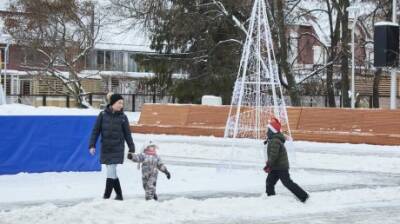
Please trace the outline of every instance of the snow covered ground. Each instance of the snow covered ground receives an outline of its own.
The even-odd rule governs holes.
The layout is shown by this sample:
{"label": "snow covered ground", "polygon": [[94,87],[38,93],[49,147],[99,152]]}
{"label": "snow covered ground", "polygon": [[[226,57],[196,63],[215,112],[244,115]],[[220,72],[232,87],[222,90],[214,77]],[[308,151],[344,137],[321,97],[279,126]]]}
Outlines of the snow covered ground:
{"label": "snow covered ground", "polygon": [[[144,142],[151,139],[157,142],[161,148],[159,152],[172,174],[172,179],[168,180],[160,173],[158,185],[159,202],[144,201],[144,193],[142,189],[140,173],[135,164],[127,160],[118,170],[125,198],[124,202],[101,199],[105,183],[105,171],[97,172],[77,172],[6,175],[0,176],[0,224],[12,224],[37,223],[41,224],[66,223],[197,223],[344,223],[400,223],[400,146],[383,146],[297,142],[289,144],[292,178],[312,196],[306,204],[299,203],[279,182],[277,186],[277,196],[265,197],[265,181],[266,175],[262,170],[264,163],[263,144],[258,141],[246,139],[237,140],[208,137],[198,137],[132,134],[138,151]],[[0,109],[0,115],[97,115],[100,110],[85,110],[44,107],[36,108],[20,105],[2,105]],[[138,120],[140,113],[128,113],[131,123]]]}
{"label": "snow covered ground", "polygon": [[168,180],[160,173],[158,185],[159,202],[145,202],[141,183],[140,173],[134,163],[127,161],[118,169],[126,201],[102,200],[105,176],[105,172],[23,174],[0,176],[0,223],[12,224],[25,223],[206,223],[378,223],[400,223],[400,146],[382,146],[294,142],[292,146],[296,152],[291,172],[294,180],[311,194],[310,200],[305,204],[300,203],[279,183],[277,187],[277,196],[268,198],[264,195],[266,175],[262,171],[263,164],[262,143],[252,140],[244,139],[235,141],[209,137],[195,137],[133,134],[138,150],[145,140],[151,139],[157,141],[160,146],[159,152],[172,174],[172,179]]}

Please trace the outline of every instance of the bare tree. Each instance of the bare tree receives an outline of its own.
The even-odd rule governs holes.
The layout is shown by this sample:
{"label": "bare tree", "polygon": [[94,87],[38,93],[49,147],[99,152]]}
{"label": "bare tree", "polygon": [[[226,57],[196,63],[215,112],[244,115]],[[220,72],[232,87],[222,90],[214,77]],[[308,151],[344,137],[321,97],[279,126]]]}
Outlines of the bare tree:
{"label": "bare tree", "polygon": [[295,8],[295,7],[299,1],[292,2],[292,4],[289,4],[290,1],[286,2],[279,0],[273,0],[270,5],[271,19],[273,21],[273,25],[272,29],[274,33],[273,37],[277,47],[275,49],[277,55],[282,81],[282,73],[284,74],[287,82],[282,84],[287,89],[293,106],[301,106],[300,97],[300,93],[297,87],[297,84],[293,72],[293,68],[289,62],[289,56],[290,42],[289,44],[287,36],[289,28],[289,25],[286,18],[291,9]]}
{"label": "bare tree", "polygon": [[40,0],[14,0],[9,8],[12,13],[5,15],[5,25],[6,29],[17,42],[20,45],[30,49],[36,52],[38,56],[33,64],[25,66],[26,69],[54,77],[62,82],[66,90],[66,93],[71,94],[81,106],[89,106],[82,95],[86,92],[82,87],[81,82],[82,78],[79,74],[84,67],[85,57],[93,48],[97,33],[98,33],[101,17],[95,14],[95,6],[93,2],[89,1],[67,0],[56,0],[52,1]]}
{"label": "bare tree", "polygon": [[[327,17],[327,26],[328,30],[325,30],[329,38],[329,43],[325,44],[320,40],[320,43],[327,53],[327,60],[319,71],[326,71],[326,85],[327,103],[329,107],[336,107],[335,92],[335,85],[334,78],[337,73],[335,66],[341,61],[342,66],[341,70],[342,76],[342,83],[341,81],[342,92],[346,92],[343,96],[348,100],[348,91],[345,90],[347,85],[347,90],[348,90],[348,55],[349,31],[347,30],[348,20],[348,14],[346,11],[347,0],[314,0],[315,6],[312,7],[304,6],[299,10],[302,14],[298,15],[308,19],[321,26],[321,21],[322,19],[317,16]],[[320,74],[320,72],[312,72],[310,76],[314,76]],[[342,29],[342,27],[346,27],[346,29]],[[305,79],[311,78],[309,76]]]}
{"label": "bare tree", "polygon": [[351,54],[349,49],[350,39],[350,33],[348,28],[349,26],[349,14],[347,9],[350,5],[349,0],[338,0],[333,2],[334,3],[338,16],[339,21],[336,22],[341,24],[341,44],[340,53],[341,61],[340,65],[341,79],[341,94],[343,103],[343,107],[351,107],[351,103],[349,95],[350,84],[349,83],[349,59]]}
{"label": "bare tree", "polygon": [[[375,23],[381,21],[391,21],[392,17],[392,0],[368,0],[365,2],[369,2],[374,5],[374,9],[368,14],[361,17],[358,22],[368,37],[372,37]],[[372,94],[372,107],[379,108],[380,104],[379,100],[380,96],[379,90],[381,78],[382,78],[383,70],[382,68],[376,68],[373,72],[374,74]],[[362,46],[366,46],[368,44],[374,44],[370,40],[361,39],[359,44]],[[372,59],[371,61],[365,61],[366,67],[372,71],[373,63]]]}

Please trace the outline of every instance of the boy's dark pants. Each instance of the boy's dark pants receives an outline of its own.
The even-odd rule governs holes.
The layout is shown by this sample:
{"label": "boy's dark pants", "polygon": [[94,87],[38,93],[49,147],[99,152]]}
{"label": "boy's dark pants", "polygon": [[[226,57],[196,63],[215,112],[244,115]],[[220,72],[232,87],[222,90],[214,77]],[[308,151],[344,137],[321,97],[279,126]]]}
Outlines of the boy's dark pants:
{"label": "boy's dark pants", "polygon": [[276,195],[275,194],[275,185],[279,179],[280,181],[281,179],[282,184],[296,196],[299,200],[303,201],[307,198],[308,194],[301,188],[295,183],[291,180],[290,175],[288,170],[272,170],[268,175],[266,181],[266,192],[268,196]]}

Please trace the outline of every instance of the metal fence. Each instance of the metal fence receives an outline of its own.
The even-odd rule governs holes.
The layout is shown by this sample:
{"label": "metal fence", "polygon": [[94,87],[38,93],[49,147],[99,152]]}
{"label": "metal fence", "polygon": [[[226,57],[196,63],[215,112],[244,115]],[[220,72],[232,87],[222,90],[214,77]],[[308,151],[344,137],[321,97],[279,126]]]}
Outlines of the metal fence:
{"label": "metal fence", "polygon": [[[7,103],[17,103],[34,106],[46,106],[69,107],[79,107],[78,103],[74,97],[69,95],[53,95],[35,94],[30,95],[7,95],[6,99]],[[175,103],[175,98],[171,96],[148,95],[146,94],[121,94],[124,99],[124,109],[127,111],[141,111],[143,104],[148,103]],[[92,107],[103,109],[107,104],[106,93],[89,93],[82,96]]]}
{"label": "metal fence", "polygon": [[[32,95],[7,95],[6,99],[7,103],[19,103],[34,106],[46,106],[69,107],[79,107],[79,106],[74,97],[67,95],[52,95],[34,94]],[[176,99],[171,96],[165,96],[142,94],[121,94],[124,98],[124,107],[125,111],[140,111],[144,103],[175,103]],[[328,107],[327,96],[300,96],[301,106],[306,107]],[[104,108],[107,104],[106,97],[106,93],[88,93],[83,96],[87,102],[95,108]],[[372,96],[359,96],[360,100],[356,106],[365,108],[372,107]],[[388,97],[380,97],[380,108],[389,108],[390,100]],[[340,96],[336,96],[335,99],[337,107],[342,107],[342,101]],[[289,97],[285,97],[286,104],[291,105]],[[400,98],[397,99],[397,104],[400,105]]]}

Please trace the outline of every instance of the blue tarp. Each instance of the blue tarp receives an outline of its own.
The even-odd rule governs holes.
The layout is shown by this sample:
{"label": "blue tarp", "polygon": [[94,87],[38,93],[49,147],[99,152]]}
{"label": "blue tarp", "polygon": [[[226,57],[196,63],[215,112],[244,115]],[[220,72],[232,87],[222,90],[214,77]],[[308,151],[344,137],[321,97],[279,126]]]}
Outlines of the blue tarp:
{"label": "blue tarp", "polygon": [[0,174],[15,174],[21,172],[49,172],[72,171],[98,171],[102,168],[99,162],[99,147],[97,148],[95,157],[90,155],[88,149],[88,145],[90,134],[96,119],[96,116],[0,116]]}

